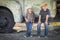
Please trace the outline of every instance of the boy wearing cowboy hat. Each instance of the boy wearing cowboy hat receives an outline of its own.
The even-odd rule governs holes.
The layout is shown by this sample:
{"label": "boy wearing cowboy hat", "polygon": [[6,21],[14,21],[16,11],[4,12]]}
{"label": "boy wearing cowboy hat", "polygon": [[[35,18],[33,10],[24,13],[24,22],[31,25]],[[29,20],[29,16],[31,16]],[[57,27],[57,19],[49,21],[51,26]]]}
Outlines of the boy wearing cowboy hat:
{"label": "boy wearing cowboy hat", "polygon": [[49,8],[48,10],[47,5],[48,4],[44,3],[42,4],[41,5],[41,9],[39,15],[38,23],[37,28],[37,36],[41,37],[40,36],[41,31],[40,33],[41,23],[44,23],[45,27],[45,37],[49,36],[48,35],[48,21],[50,13]]}

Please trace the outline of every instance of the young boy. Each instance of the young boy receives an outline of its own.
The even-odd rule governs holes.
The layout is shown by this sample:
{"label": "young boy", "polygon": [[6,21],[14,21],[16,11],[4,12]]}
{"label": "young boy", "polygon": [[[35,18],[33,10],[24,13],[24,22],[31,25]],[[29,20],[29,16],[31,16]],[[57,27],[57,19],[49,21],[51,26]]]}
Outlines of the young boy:
{"label": "young boy", "polygon": [[27,11],[25,18],[27,31],[26,32],[26,36],[24,37],[32,37],[31,34],[32,25],[34,21],[34,11],[33,13],[32,8],[28,8]]}
{"label": "young boy", "polygon": [[45,37],[49,36],[48,35],[48,21],[50,13],[49,9],[47,7],[47,3],[46,5],[45,3],[41,5],[41,9],[39,15],[39,19],[37,29],[37,36],[41,37],[40,36],[40,31],[41,23],[44,23],[45,27]]}

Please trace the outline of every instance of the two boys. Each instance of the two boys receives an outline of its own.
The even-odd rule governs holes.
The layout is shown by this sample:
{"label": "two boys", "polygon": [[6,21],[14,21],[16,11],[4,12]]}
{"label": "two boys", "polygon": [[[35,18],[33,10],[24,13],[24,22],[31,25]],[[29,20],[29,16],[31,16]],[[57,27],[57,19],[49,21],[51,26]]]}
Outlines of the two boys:
{"label": "two boys", "polygon": [[[48,36],[48,21],[50,13],[49,9],[47,7],[47,3],[46,5],[45,3],[41,5],[41,9],[39,15],[38,23],[37,28],[37,36],[40,37],[40,36],[41,31],[40,33],[41,23],[44,23],[45,27],[45,36]],[[27,31],[26,32],[26,37],[33,37],[31,35],[31,31],[33,23],[35,18],[34,17],[34,11],[33,13],[32,8],[28,8],[27,11],[25,18]]]}

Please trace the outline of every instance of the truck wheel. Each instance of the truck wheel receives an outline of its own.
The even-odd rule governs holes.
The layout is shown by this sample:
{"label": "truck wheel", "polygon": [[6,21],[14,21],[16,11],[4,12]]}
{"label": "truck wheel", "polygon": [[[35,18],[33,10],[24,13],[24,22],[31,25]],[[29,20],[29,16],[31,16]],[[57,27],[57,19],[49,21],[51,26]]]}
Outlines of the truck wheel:
{"label": "truck wheel", "polygon": [[6,33],[12,32],[13,27],[15,23],[14,20],[13,14],[12,13],[8,8],[4,7],[0,7],[0,33],[3,33],[1,32]]}

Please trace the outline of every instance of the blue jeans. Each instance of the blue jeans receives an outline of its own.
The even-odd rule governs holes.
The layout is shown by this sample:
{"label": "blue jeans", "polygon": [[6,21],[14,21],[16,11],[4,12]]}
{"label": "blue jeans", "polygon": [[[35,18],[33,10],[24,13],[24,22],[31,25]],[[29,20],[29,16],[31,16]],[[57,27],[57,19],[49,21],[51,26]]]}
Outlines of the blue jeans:
{"label": "blue jeans", "polygon": [[[37,36],[40,36],[41,30],[41,24],[38,24],[37,27]],[[49,28],[48,24],[45,24],[45,36],[49,35],[48,34],[48,26]]]}
{"label": "blue jeans", "polygon": [[31,22],[26,22],[26,29],[27,27],[26,35],[28,38],[31,34],[32,24]]}

